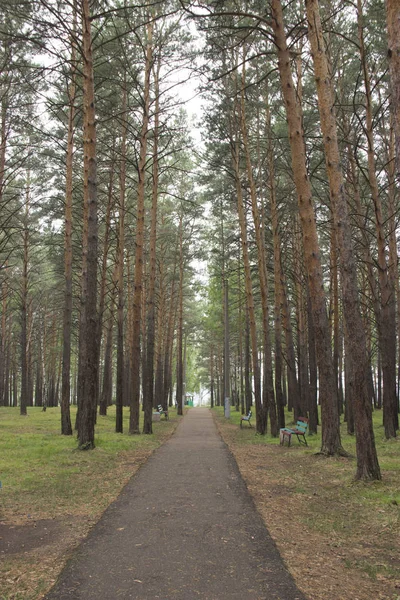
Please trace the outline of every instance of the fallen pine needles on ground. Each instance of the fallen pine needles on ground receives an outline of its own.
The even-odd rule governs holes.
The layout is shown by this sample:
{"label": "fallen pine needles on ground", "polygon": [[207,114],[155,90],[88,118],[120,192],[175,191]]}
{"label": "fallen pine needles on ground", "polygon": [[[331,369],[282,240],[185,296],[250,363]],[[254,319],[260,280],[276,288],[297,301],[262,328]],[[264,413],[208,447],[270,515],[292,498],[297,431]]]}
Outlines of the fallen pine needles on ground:
{"label": "fallen pine needles on ground", "polygon": [[[298,586],[310,600],[400,600],[400,440],[384,440],[380,423],[381,415],[378,411],[374,414],[376,441],[383,478],[382,482],[364,483],[354,481],[355,458],[326,458],[317,455],[320,444],[320,435],[308,437],[308,447],[300,446],[295,439],[290,447],[279,446],[279,440],[271,437],[255,435],[255,428],[239,427],[240,414],[233,411],[229,420],[224,418],[222,409],[216,408],[213,412],[221,435],[233,454],[254,501],[287,566],[294,577]],[[348,435],[343,424],[342,437],[344,448],[355,457],[355,438]],[[288,424],[292,415],[287,415]]]}

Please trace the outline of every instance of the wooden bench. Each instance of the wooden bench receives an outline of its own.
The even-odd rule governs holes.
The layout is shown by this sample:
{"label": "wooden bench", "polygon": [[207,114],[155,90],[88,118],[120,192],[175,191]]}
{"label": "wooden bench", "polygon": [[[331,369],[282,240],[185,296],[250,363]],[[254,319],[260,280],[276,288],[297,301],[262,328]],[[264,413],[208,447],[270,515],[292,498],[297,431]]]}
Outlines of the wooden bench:
{"label": "wooden bench", "polygon": [[241,416],[240,423],[240,428],[242,428],[243,421],[244,422],[248,422],[249,426],[252,427],[250,420],[252,416],[252,412],[250,409],[248,413],[246,416]]}
{"label": "wooden bench", "polygon": [[296,424],[295,428],[284,428],[280,429],[280,444],[284,445],[286,439],[287,442],[290,447],[292,435],[296,435],[299,443],[307,446],[306,434],[308,430],[308,424],[309,422],[307,418],[299,417]]}
{"label": "wooden bench", "polygon": [[157,410],[160,414],[160,415],[164,415],[166,420],[168,420],[169,419],[168,410],[164,410],[162,406],[163,405],[158,405]]}

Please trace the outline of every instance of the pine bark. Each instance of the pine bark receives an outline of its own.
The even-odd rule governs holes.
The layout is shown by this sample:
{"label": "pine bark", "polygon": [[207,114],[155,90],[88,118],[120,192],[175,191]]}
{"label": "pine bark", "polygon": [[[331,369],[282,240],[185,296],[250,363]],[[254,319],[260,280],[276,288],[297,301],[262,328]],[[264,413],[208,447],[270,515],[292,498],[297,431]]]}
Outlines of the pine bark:
{"label": "pine bark", "polygon": [[159,79],[161,67],[161,61],[159,56],[154,75],[155,110],[154,123],[153,148],[153,164],[152,175],[153,175],[150,232],[149,281],[147,299],[147,323],[146,350],[145,371],[143,375],[143,390],[144,418],[143,433],[148,434],[152,434],[152,413],[154,401],[154,369],[155,347],[155,299],[156,277],[156,251],[157,229],[158,189],[159,173],[158,152],[159,118],[160,105],[159,98]]}
{"label": "pine bark", "polygon": [[[106,416],[108,406],[110,406],[112,402],[112,352],[113,330],[113,311],[111,306],[108,322],[106,327],[106,331],[103,374],[103,381],[101,394],[100,398],[99,413],[102,416]],[[114,301],[112,300],[111,304],[113,305]]]}
{"label": "pine bark", "polygon": [[315,219],[310,182],[307,171],[304,139],[302,125],[302,110],[296,95],[290,64],[290,54],[287,44],[284,26],[281,0],[271,0],[272,16],[272,25],[278,56],[278,62],[282,91],[284,99],[288,124],[293,174],[297,192],[299,211],[302,229],[306,269],[309,283],[315,332],[319,370],[319,393],[322,417],[322,440],[321,453],[326,455],[343,454],[340,435],[339,420],[337,412],[337,395],[335,389],[332,354],[330,344],[329,327],[323,281],[320,252]]}
{"label": "pine bark", "polygon": [[29,393],[29,376],[28,353],[28,322],[29,300],[28,296],[29,292],[29,245],[30,241],[29,228],[30,201],[31,189],[31,175],[29,167],[27,173],[25,200],[25,205],[23,219],[23,254],[22,277],[21,302],[21,345],[20,349],[21,355],[21,379],[20,402],[20,415],[27,415],[27,407],[29,403],[28,397]]}
{"label": "pine bark", "polygon": [[164,266],[164,259],[163,261],[165,247],[163,245],[160,254],[159,281],[159,296],[157,308],[157,323],[156,327],[157,335],[155,351],[155,367],[156,371],[155,376],[154,401],[154,406],[162,405],[165,411],[168,405],[164,406],[163,387],[164,383],[163,378],[163,370],[164,354],[166,346],[167,327],[168,321],[166,318],[166,292]]}
{"label": "pine bark", "polygon": [[[177,300],[175,290],[176,283],[177,257],[174,263],[174,267],[171,285],[169,304],[168,321],[165,345],[165,349],[163,371],[164,391],[162,404],[165,409],[168,405],[168,399],[170,391],[172,388],[172,361],[174,341],[174,336],[175,326],[178,308]],[[175,256],[178,257],[179,241],[179,234],[177,237],[177,246]]]}
{"label": "pine bark", "polygon": [[333,89],[323,36],[319,10],[318,0],[306,0],[306,6],[308,25],[308,33],[314,66],[321,126],[323,137],[327,171],[330,189],[331,205],[340,251],[340,263],[342,279],[342,287],[343,307],[349,335],[349,343],[354,375],[353,383],[354,399],[353,405],[356,435],[357,464],[356,479],[379,480],[381,476],[375,446],[369,385],[369,364],[365,333],[358,298],[357,274],[349,219],[338,145],[336,118]]}
{"label": "pine bark", "polygon": [[244,372],[245,394],[245,412],[247,415],[253,404],[253,394],[251,376],[251,358],[250,335],[250,330],[248,312],[246,308],[245,340],[244,357]]}
{"label": "pine bark", "polygon": [[183,415],[183,395],[184,391],[183,386],[184,381],[183,378],[183,301],[183,281],[184,277],[183,260],[183,221],[182,210],[181,212],[179,226],[179,283],[178,316],[177,339],[177,378],[176,393],[177,415]]}
{"label": "pine bark", "polygon": [[380,323],[378,329],[382,360],[383,390],[383,420],[386,439],[396,437],[396,431],[399,425],[397,410],[396,383],[396,329],[392,326],[395,321],[395,294],[391,279],[389,275],[386,257],[386,244],[382,206],[379,190],[376,166],[373,128],[372,95],[365,48],[363,30],[363,18],[361,0],[357,0],[358,14],[358,29],[360,53],[364,81],[366,101],[366,131],[368,146],[367,152],[368,156],[368,177],[374,208],[378,255],[378,275],[381,303]]}
{"label": "pine bark", "polygon": [[239,166],[239,153],[238,144],[235,143],[236,146],[233,157],[235,172],[236,189],[242,251],[245,277],[245,284],[246,302],[248,313],[249,328],[253,370],[256,417],[256,428],[258,433],[264,435],[266,431],[266,413],[263,409],[261,399],[261,384],[260,367],[258,357],[257,335],[255,313],[254,300],[251,276],[247,229],[243,195],[241,185]]}
{"label": "pine bark", "polygon": [[244,90],[246,85],[244,68],[243,67],[240,110],[240,122],[248,181],[249,183],[252,212],[255,230],[255,234],[257,250],[258,270],[260,284],[262,315],[264,357],[263,366],[264,375],[263,398],[262,410],[265,413],[262,418],[266,433],[267,427],[267,418],[269,413],[271,418],[271,435],[276,436],[278,432],[277,425],[275,398],[272,369],[272,362],[271,345],[269,329],[269,304],[265,249],[265,245],[263,241],[264,229],[262,225],[259,208],[258,208],[256,188],[250,154],[246,119]]}
{"label": "pine bark", "polygon": [[309,396],[308,400],[309,422],[309,429],[310,433],[317,433],[317,428],[319,423],[318,410],[318,390],[317,392],[318,380],[317,365],[315,339],[315,333],[312,315],[312,308],[309,290],[307,288],[307,307],[308,343],[309,380]]}
{"label": "pine bark", "polygon": [[394,126],[395,135],[396,173],[396,177],[398,184],[400,181],[400,5],[398,0],[386,0],[387,34],[388,32],[388,54],[390,81],[390,100]]}
{"label": "pine bark", "polygon": [[307,290],[307,284],[305,281],[301,235],[298,225],[298,219],[296,219],[296,225],[294,231],[294,254],[293,258],[296,295],[297,329],[297,342],[298,372],[299,394],[293,401],[293,420],[297,423],[298,417],[308,417],[308,393],[309,389],[308,370],[308,360],[305,303],[305,293]]}
{"label": "pine bark", "polygon": [[75,41],[77,13],[74,4],[73,25],[73,33],[71,37],[71,80],[68,91],[69,108],[68,119],[67,144],[66,169],[65,212],[64,251],[64,280],[65,278],[63,333],[62,378],[61,403],[61,435],[72,435],[72,426],[70,412],[71,382],[71,338],[73,298],[72,293],[72,261],[73,257],[72,242],[72,212],[73,190],[73,167],[75,124],[76,76],[76,50]]}
{"label": "pine bark", "polygon": [[282,320],[281,311],[282,301],[281,278],[281,245],[279,225],[278,208],[276,193],[275,176],[275,168],[272,138],[271,117],[267,93],[266,102],[266,114],[268,146],[268,178],[273,240],[274,258],[274,324],[275,346],[275,391],[277,411],[278,428],[285,428],[284,402],[282,387]]}
{"label": "pine bark", "polygon": [[132,340],[133,344],[131,369],[132,383],[132,388],[130,402],[130,415],[129,434],[140,434],[139,424],[140,380],[141,348],[142,310],[143,278],[143,270],[145,215],[145,192],[147,149],[147,144],[149,131],[150,91],[150,83],[153,58],[153,24],[151,21],[147,27],[147,38],[144,80],[142,124],[140,138],[140,147],[138,169],[137,205],[136,224],[136,242],[134,277]]}
{"label": "pine bark", "polygon": [[124,352],[124,306],[125,302],[124,293],[124,263],[125,241],[125,206],[126,184],[126,152],[127,130],[127,104],[126,73],[124,73],[124,82],[122,102],[122,117],[121,138],[120,161],[119,217],[118,228],[118,248],[117,252],[118,274],[117,278],[118,296],[117,321],[117,362],[116,385],[116,433],[123,433],[123,411],[124,389],[124,369],[125,365]]}
{"label": "pine bark", "polygon": [[96,397],[98,386],[98,329],[97,296],[98,231],[97,214],[97,172],[96,149],[96,123],[91,26],[89,0],[82,0],[83,56],[83,68],[84,136],[83,146],[84,152],[84,201],[87,208],[87,245],[86,296],[83,308],[84,312],[84,328],[81,334],[85,342],[82,354],[80,368],[83,378],[81,389],[82,392],[78,425],[78,438],[79,448],[83,450],[94,448],[94,434],[96,414]]}
{"label": "pine bark", "polygon": [[[114,136],[112,145],[111,162],[109,174],[109,180],[107,190],[107,204],[104,227],[103,247],[99,295],[98,328],[99,360],[100,360],[100,351],[104,330],[103,324],[104,320],[105,308],[107,292],[108,272],[110,244],[110,238],[112,222],[112,216],[115,204],[114,195],[114,185],[115,163],[116,155],[115,150],[116,140]],[[106,415],[101,412],[104,408],[104,402],[102,405],[102,400],[103,390],[97,394],[99,398],[100,414]],[[112,295],[114,295],[115,287],[115,278],[113,275],[113,286]],[[114,308],[112,300],[110,309],[113,313]],[[100,385],[100,376],[99,383]]]}
{"label": "pine bark", "polygon": [[214,349],[212,345],[210,347],[210,401],[211,409],[214,408]]}

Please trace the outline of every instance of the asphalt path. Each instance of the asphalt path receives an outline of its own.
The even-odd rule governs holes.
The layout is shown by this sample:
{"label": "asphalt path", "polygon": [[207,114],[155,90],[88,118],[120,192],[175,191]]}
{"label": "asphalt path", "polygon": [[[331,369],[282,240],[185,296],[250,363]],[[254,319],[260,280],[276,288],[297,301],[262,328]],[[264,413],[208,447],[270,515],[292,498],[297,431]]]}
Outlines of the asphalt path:
{"label": "asphalt path", "polygon": [[235,461],[219,435],[209,410],[205,408],[196,408],[188,411],[172,438],[156,451],[125,487],[119,497],[106,511],[98,523],[75,552],[52,591],[46,596],[47,600],[116,600],[123,599],[152,600],[305,600],[284,565],[276,547],[254,505],[251,497],[240,475]]}

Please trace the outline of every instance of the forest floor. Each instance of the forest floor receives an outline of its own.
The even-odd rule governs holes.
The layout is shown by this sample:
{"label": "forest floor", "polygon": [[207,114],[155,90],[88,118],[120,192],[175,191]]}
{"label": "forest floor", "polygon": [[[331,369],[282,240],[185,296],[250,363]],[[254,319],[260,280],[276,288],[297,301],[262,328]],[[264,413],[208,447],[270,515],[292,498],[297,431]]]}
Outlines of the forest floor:
{"label": "forest floor", "polygon": [[[74,549],[87,535],[89,531],[132,476],[155,450],[171,436],[180,420],[173,409],[170,420],[154,423],[152,436],[134,436],[115,434],[115,407],[110,407],[107,417],[99,417],[96,433],[96,448],[89,452],[77,451],[76,436],[60,436],[60,408],[49,408],[43,413],[40,408],[28,408],[28,417],[21,417],[16,408],[0,408],[0,569],[0,600],[39,600],[49,590]],[[128,410],[125,409],[124,432],[128,430]],[[76,416],[72,407],[72,419]]]}
{"label": "forest floor", "polygon": [[[290,448],[280,447],[279,440],[255,435],[254,428],[239,428],[239,414],[233,410],[231,420],[225,421],[219,408],[213,411],[220,432],[235,458],[258,510],[298,586],[310,600],[400,600],[400,440],[384,441],[380,412],[374,414],[376,439],[383,481],[367,484],[353,481],[355,459],[325,458],[315,455],[320,446],[320,435],[308,438],[309,448],[300,447],[295,440]],[[130,436],[114,434],[115,410],[111,409],[108,416],[99,420],[95,451],[88,453],[75,451],[77,439],[59,435],[60,409],[28,409],[28,417],[20,417],[17,409],[0,408],[0,596],[0,600],[38,600],[48,591],[72,552],[133,475],[157,447],[169,438],[179,422],[175,416],[168,422],[156,423],[153,436]],[[355,455],[355,439],[347,435],[343,424],[343,446]]]}
{"label": "forest floor", "polygon": [[[213,411],[221,435],[237,461],[241,473],[260,513],[286,564],[298,586],[310,600],[400,600],[400,439],[385,442],[381,425],[381,412],[374,415],[376,440],[383,479],[381,482],[363,483],[353,481],[356,464],[355,459],[337,458],[324,458],[315,454],[320,449],[320,435],[308,437],[309,448],[301,447],[295,439],[290,447],[282,447],[268,435],[264,437],[255,434],[255,429],[246,426],[239,428],[239,413],[233,411],[229,420],[224,419],[221,407]],[[355,439],[347,434],[343,424],[342,437],[344,448],[355,456]],[[292,415],[287,415],[288,424]]]}

